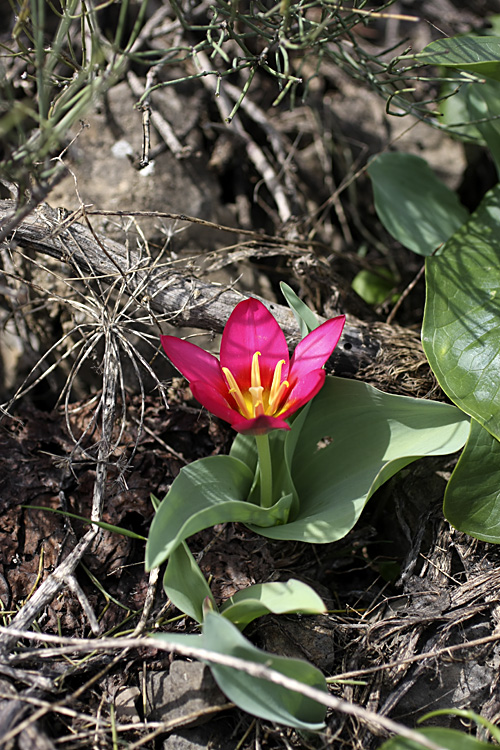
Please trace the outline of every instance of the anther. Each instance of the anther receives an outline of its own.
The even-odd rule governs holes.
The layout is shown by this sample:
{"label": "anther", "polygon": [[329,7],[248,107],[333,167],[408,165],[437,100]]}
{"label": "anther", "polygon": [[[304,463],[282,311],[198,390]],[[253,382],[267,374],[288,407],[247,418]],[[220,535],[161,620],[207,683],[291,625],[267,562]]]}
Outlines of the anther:
{"label": "anther", "polygon": [[229,392],[233,397],[242,416],[251,419],[252,415],[249,411],[247,404],[235,379],[228,367],[221,367],[229,386]]}

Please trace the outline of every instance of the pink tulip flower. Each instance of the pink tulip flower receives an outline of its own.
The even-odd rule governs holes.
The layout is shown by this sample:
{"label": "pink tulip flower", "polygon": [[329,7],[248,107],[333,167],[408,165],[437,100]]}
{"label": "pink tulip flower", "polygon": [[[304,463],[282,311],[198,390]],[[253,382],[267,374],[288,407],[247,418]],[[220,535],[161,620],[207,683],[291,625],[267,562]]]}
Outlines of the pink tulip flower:
{"label": "pink tulip flower", "polygon": [[173,336],[161,336],[161,342],[168,357],[174,365],[189,382],[193,396],[214,415],[230,423],[235,430],[243,434],[263,435],[274,429],[291,429],[285,420],[315,396],[324,384],[325,378],[324,364],[334,349],[341,335],[346,316],[339,316],[325,322],[301,340],[290,361],[285,337],[275,318],[260,301],[250,298],[239,303],[234,309],[223,331],[220,350],[220,359],[189,342]]}

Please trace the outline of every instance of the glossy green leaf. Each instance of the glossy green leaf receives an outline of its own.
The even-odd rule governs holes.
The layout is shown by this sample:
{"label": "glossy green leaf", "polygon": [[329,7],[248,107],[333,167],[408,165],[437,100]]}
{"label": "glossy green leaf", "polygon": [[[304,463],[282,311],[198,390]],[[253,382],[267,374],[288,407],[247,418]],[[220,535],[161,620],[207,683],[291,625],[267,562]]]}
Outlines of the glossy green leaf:
{"label": "glossy green leaf", "polygon": [[359,272],[353,280],[351,285],[353,289],[367,304],[374,305],[380,304],[386,300],[389,294],[395,285],[395,279],[392,273],[386,268],[380,268],[377,273],[364,269]]}
{"label": "glossy green leaf", "polygon": [[471,84],[466,87],[466,102],[470,120],[474,121],[474,125],[480,133],[482,138],[489,148],[495,162],[498,174],[500,174],[500,119],[498,119],[498,103],[500,96],[500,82],[496,81],[488,81],[485,85],[477,84]]}
{"label": "glossy green leaf", "polygon": [[[247,712],[264,719],[307,730],[317,730],[324,727],[325,707],[300,694],[262,679],[254,678],[239,670],[212,664],[211,669],[215,679],[221,689],[231,701]],[[205,647],[216,652],[239,657],[265,666],[319,690],[327,691],[325,678],[319,670],[307,662],[298,659],[275,656],[253,646],[231,622],[214,613],[208,613],[205,619],[203,629],[203,642]]]}
{"label": "glossy green leaf", "polygon": [[[289,494],[294,495],[294,489],[289,469],[283,458],[285,433],[281,430],[276,430],[268,433],[269,444],[273,469],[273,483],[275,500]],[[260,501],[260,476],[257,470],[257,452],[255,438],[250,435],[237,434],[230,451],[230,455],[244,462],[256,476],[249,495],[249,501],[258,505]]]}
{"label": "glossy green leaf", "polygon": [[[496,747],[489,743],[483,742],[472,737],[462,732],[447,728],[433,727],[420,730],[416,730],[424,736],[447,750],[481,750]],[[419,743],[400,737],[396,737],[389,740],[382,745],[380,750],[423,750],[424,746]]]}
{"label": "glossy green leaf", "polygon": [[372,181],[376,212],[385,229],[404,246],[421,255],[432,255],[467,219],[469,214],[459,201],[457,195],[438,179],[425,160],[413,155],[398,153],[385,153],[377,156],[370,164],[367,171]]}
{"label": "glossy green leaf", "polygon": [[[447,454],[457,451],[464,445],[468,434],[468,421],[461,411],[447,404],[384,393],[362,382],[328,376],[321,392],[313,401],[290,460],[292,476],[300,502],[299,510],[286,524],[263,529],[251,524],[251,528],[265,536],[277,539],[292,539],[315,543],[327,543],[342,538],[356,523],[367,501],[380,485],[409,463],[422,456]],[[286,436],[285,447],[294,442],[294,424]]]}
{"label": "glossy green leaf", "polygon": [[241,630],[256,618],[270,613],[275,614],[295,613],[308,614],[320,614],[326,612],[326,608],[323,602],[316,592],[308,585],[295,579],[291,579],[287,582],[276,582],[253,585],[239,591],[220,608],[221,613]]}
{"label": "glossy green leaf", "polygon": [[464,719],[468,722],[474,722],[478,727],[485,728],[496,741],[500,743],[500,728],[484,717],[470,709],[444,708],[432,711],[426,714],[417,721],[420,723],[427,721],[438,716],[455,716]]}
{"label": "glossy green leaf", "polygon": [[422,63],[454,68],[461,71],[466,71],[480,78],[484,77],[500,81],[500,38],[488,36],[464,36],[452,38],[444,38],[437,40],[426,46],[422,52],[413,56],[417,60]]}
{"label": "glossy green leaf", "polygon": [[[323,728],[326,710],[324,706],[298,693],[276,685],[266,680],[253,677],[242,671],[208,662],[214,677],[220,688],[230,700],[242,709],[255,716],[296,728],[315,731]],[[320,671],[307,662],[298,659],[276,656],[257,648],[250,643],[231,622],[217,613],[209,612],[206,616],[200,636],[164,633],[158,634],[153,638],[176,644],[183,644],[205,649],[214,653],[240,658],[255,664],[260,664],[297,680],[306,685],[327,692],[326,680]]]}
{"label": "glossy green leaf", "polygon": [[271,508],[265,509],[247,501],[254,478],[254,474],[245,463],[232,456],[210,456],[194,462],[183,468],[174,481],[167,495],[160,505],[152,523],[146,547],[146,566],[149,570],[162,564],[180,543],[198,531],[220,523],[235,521],[258,524],[263,527],[286,521],[293,497],[284,497]]}
{"label": "glossy green leaf", "polygon": [[[443,98],[440,104],[440,117],[439,121],[442,126],[451,137],[463,139],[466,142],[471,142],[482,146],[486,145],[479,131],[474,124],[470,122],[470,117],[466,99],[469,85],[484,85],[482,84],[463,84],[458,87],[456,83],[446,82],[441,89],[441,95]],[[485,85],[499,86],[498,82],[489,80]]]}
{"label": "glossy green leaf", "polygon": [[498,274],[500,251],[500,186],[498,185],[486,195],[478,209],[464,226],[447,242],[442,254],[426,261],[427,298],[424,316],[422,338],[424,349],[430,364],[442,388],[452,401],[474,418],[496,437],[500,438],[500,328],[498,324],[500,313],[500,296]]}
{"label": "glossy green leaf", "polygon": [[500,13],[496,13],[488,16],[488,27],[484,30],[484,34],[499,37],[500,35]]}
{"label": "glossy green leaf", "polygon": [[[258,617],[268,614],[282,614],[286,613],[317,614],[326,612],[325,605],[313,589],[306,584],[295,579],[291,579],[287,582],[279,582],[259,584],[247,587],[239,591],[222,605],[220,612],[241,630]],[[208,585],[202,573],[186,543],[181,543],[170,555],[164,578],[164,588],[168,597],[177,608],[200,623],[204,620],[206,599],[210,601],[213,609],[217,609],[215,601]]]}
{"label": "glossy green leaf", "polygon": [[317,328],[320,324],[317,317],[297,295],[289,285],[284,282],[280,282],[280,288],[300,327],[302,337],[305,337],[308,333]]}
{"label": "glossy green leaf", "polygon": [[446,488],[444,503],[444,513],[449,522],[457,529],[484,541],[500,543],[500,443],[474,419],[471,422],[470,435],[464,450]]}
{"label": "glossy green leaf", "polygon": [[[249,435],[245,435],[237,433],[230,449],[230,456],[239,460],[246,464],[254,476],[256,471],[258,460],[256,442],[253,436]],[[284,431],[279,431],[269,432],[270,446],[271,453],[278,448],[273,445],[274,440],[280,439],[283,443],[284,437]]]}
{"label": "glossy green leaf", "polygon": [[201,571],[187,545],[183,542],[175,548],[170,555],[163,582],[166,595],[177,608],[200,623],[203,621],[204,615],[203,607],[206,599],[210,600],[215,608],[215,601],[208,585]]}
{"label": "glossy green leaf", "polygon": [[[421,456],[450,453],[459,450],[467,439],[468,427],[465,415],[454,407],[441,403],[386,394],[363,383],[328,376],[321,393],[299,413],[288,433],[274,433],[274,470],[273,487],[277,502],[270,509],[264,509],[249,500],[255,487],[255,458],[247,437],[237,436],[235,455],[211,457],[194,462],[180,472],[154,518],[146,549],[147,568],[159,566],[183,540],[204,528],[227,521],[243,522],[256,532],[271,538],[291,539],[315,543],[326,543],[342,538],[354,525],[367,501],[380,485],[409,463]],[[248,464],[236,455],[247,458]]]}

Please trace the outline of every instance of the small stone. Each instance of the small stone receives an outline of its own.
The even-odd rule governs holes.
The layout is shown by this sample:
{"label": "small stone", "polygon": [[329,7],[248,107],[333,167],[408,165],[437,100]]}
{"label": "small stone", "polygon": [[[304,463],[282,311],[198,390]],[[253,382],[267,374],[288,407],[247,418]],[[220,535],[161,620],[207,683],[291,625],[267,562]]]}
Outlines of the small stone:
{"label": "small stone", "polygon": [[161,721],[165,722],[185,719],[185,726],[195,726],[202,723],[213,717],[210,711],[215,706],[222,705],[229,702],[216,685],[209,668],[199,662],[186,662],[178,660],[173,662],[168,672],[150,672],[146,679],[146,687],[149,713],[147,718],[151,721]]}
{"label": "small stone", "polygon": [[130,686],[132,687],[123,687],[118,690],[114,700],[116,717],[119,721],[131,723],[140,723],[140,718],[137,709],[137,701],[141,695],[140,690],[136,687]]}

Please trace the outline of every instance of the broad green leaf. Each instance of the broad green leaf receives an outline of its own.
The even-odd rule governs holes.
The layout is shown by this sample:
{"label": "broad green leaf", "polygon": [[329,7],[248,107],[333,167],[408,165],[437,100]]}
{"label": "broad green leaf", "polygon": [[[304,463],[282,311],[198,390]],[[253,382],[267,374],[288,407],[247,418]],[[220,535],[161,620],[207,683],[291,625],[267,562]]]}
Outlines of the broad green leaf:
{"label": "broad green leaf", "polygon": [[500,95],[500,82],[494,81],[488,81],[485,85],[477,84],[469,84],[466,88],[466,102],[470,120],[474,121],[474,125],[480,133],[490,150],[496,165],[497,173],[500,174],[500,124],[498,104]]}
{"label": "broad green leaf", "polygon": [[309,614],[318,614],[326,612],[324,603],[314,590],[306,584],[293,578],[286,582],[278,582],[253,585],[239,591],[225,603],[220,610],[221,614],[242,630],[252,621],[258,617],[271,613],[276,614],[294,613]]}
{"label": "broad green leaf", "polygon": [[469,214],[459,201],[457,195],[438,179],[425,160],[413,155],[398,153],[384,153],[373,159],[367,170],[373,185],[375,207],[379,218],[386,230],[404,246],[421,255],[432,255],[467,219]]}
{"label": "broad green leaf", "polygon": [[359,272],[353,280],[351,285],[353,289],[367,304],[374,305],[380,304],[384,302],[395,285],[395,279],[392,273],[386,268],[380,268],[377,273],[364,269]]}
{"label": "broad green leaf", "polygon": [[466,720],[469,722],[473,722],[479,727],[484,727],[497,742],[500,742],[500,728],[484,717],[470,709],[444,708],[432,711],[419,718],[418,723],[422,723],[438,716],[456,716]]}
{"label": "broad green leaf", "polygon": [[151,636],[152,640],[158,640],[166,642],[170,644],[184,646],[192,648],[204,648],[202,645],[202,634],[193,634],[174,632],[164,632],[162,633],[156,633]]}
{"label": "broad green leaf", "polygon": [[305,337],[308,333],[317,328],[320,324],[316,316],[296,294],[290,286],[284,282],[280,282],[280,288],[300,327],[302,337]]}
{"label": "broad green leaf", "polygon": [[439,39],[426,46],[422,52],[413,56],[418,61],[427,64],[449,67],[474,74],[475,76],[489,78],[500,81],[500,38],[488,36],[483,37],[463,36],[461,37]]}
{"label": "broad green leaf", "polygon": [[[482,750],[495,747],[492,744],[480,741],[462,732],[447,728],[433,727],[417,730],[423,736],[448,750]],[[380,750],[424,750],[424,746],[419,743],[400,737],[396,737],[389,740],[382,745]]]}
{"label": "broad green leaf", "polygon": [[498,116],[498,102],[500,98],[500,82],[493,80],[487,80],[483,83],[472,83],[462,84],[458,90],[450,84],[446,84],[442,92],[445,97],[440,106],[442,117],[439,123],[446,127],[447,133],[484,146],[488,145],[494,155],[498,170],[499,131],[500,127]]}
{"label": "broad green leaf", "polygon": [[485,197],[477,210],[470,219],[446,244],[441,255],[426,260],[427,295],[422,334],[423,347],[430,364],[442,388],[452,401],[474,418],[496,437],[500,438],[500,327],[498,323],[500,315],[499,268],[500,250],[500,186],[496,185]]}
{"label": "broad green leaf", "polygon": [[487,35],[496,36],[500,36],[500,14],[494,14],[488,16],[488,28],[483,31]]}
{"label": "broad green leaf", "polygon": [[[211,669],[215,679],[221,689],[231,701],[247,712],[264,719],[277,722],[300,729],[317,730],[324,727],[325,707],[306,697],[265,680],[252,677],[241,671],[218,665],[212,664]],[[202,642],[204,647],[215,652],[237,657],[263,665],[315,688],[327,692],[325,679],[319,670],[307,662],[298,659],[276,656],[257,648],[247,640],[233,624],[223,617],[214,613],[208,613],[204,621]]]}
{"label": "broad green leaf", "polygon": [[[470,122],[470,117],[466,99],[469,85],[482,85],[484,84],[462,84],[459,86],[450,82],[445,82],[441,89],[441,95],[443,98],[440,104],[440,115],[439,122],[448,135],[465,140],[467,142],[472,142],[478,145],[485,146],[485,143],[479,131],[474,124]],[[484,85],[498,87],[498,82],[489,80]]]}
{"label": "broad green leaf", "polygon": [[[249,435],[245,435],[238,433],[233,442],[230,451],[230,456],[239,460],[246,464],[252,473],[252,475],[255,475],[258,461],[258,456],[256,442],[253,436]],[[283,437],[284,440],[284,431],[274,431]],[[270,433],[271,437],[274,433]]]}
{"label": "broad green leaf", "polygon": [[[226,696],[240,708],[258,717],[300,729],[313,731],[323,728],[326,708],[315,701],[263,679],[253,677],[241,671],[207,662],[217,683]],[[217,654],[223,654],[243,659],[251,663],[263,665],[282,674],[295,679],[308,686],[327,692],[326,682],[320,671],[307,662],[297,659],[280,657],[258,649],[249,642],[232,623],[217,613],[209,612],[204,620],[201,636],[172,633],[162,633],[154,636],[154,640],[158,639],[169,643],[202,648]]]}
{"label": "broad green leaf", "polygon": [[[250,524],[251,528],[267,537],[278,539],[292,539],[315,543],[331,542],[344,537],[357,521],[367,501],[379,486],[398,471],[419,457],[452,453],[459,450],[464,444],[468,433],[468,421],[461,411],[447,404],[384,393],[362,382],[328,376],[324,387],[312,403],[293,454],[292,476],[300,502],[298,513],[285,524],[263,529]],[[284,443],[294,440],[294,424]]]}
{"label": "broad green leaf", "polygon": [[200,623],[203,621],[204,614],[203,609],[204,601],[208,598],[215,608],[215,602],[209,587],[187,544],[183,542],[175,548],[170,555],[163,582],[166,595],[177,608]]}
{"label": "broad green leaf", "polygon": [[246,523],[253,523],[263,527],[286,521],[293,497],[284,497],[270,509],[264,509],[247,501],[254,475],[245,463],[231,456],[210,456],[196,461],[181,469],[153,519],[146,547],[146,568],[150,570],[162,564],[180,543],[198,531],[220,523],[235,521]]}
{"label": "broad green leaf", "polygon": [[449,522],[457,529],[484,541],[500,543],[500,442],[472,418],[469,438],[457,465],[446,487],[444,503],[444,513]]}

